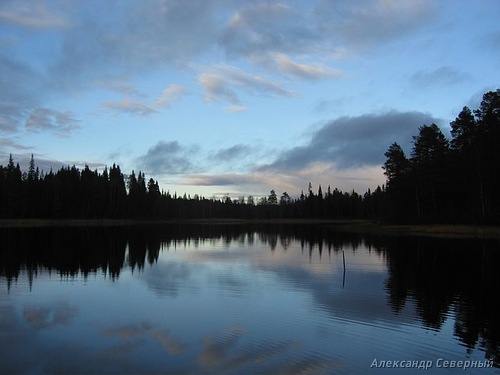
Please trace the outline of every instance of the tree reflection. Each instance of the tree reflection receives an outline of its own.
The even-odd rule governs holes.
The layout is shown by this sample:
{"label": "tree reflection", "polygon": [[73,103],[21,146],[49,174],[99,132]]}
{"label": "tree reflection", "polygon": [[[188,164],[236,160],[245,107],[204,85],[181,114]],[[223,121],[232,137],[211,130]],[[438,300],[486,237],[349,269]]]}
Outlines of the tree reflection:
{"label": "tree reflection", "polygon": [[101,274],[113,280],[117,279],[124,268],[140,271],[148,264],[157,263],[161,251],[186,247],[199,247],[222,242],[225,246],[260,243],[265,245],[272,251],[287,251],[292,243],[300,244],[302,251],[310,257],[317,256],[320,261],[327,255],[341,251],[356,251],[361,248],[374,252],[384,257],[388,268],[386,287],[388,302],[394,314],[399,314],[410,300],[415,304],[418,316],[424,326],[439,330],[450,315],[455,317],[454,335],[470,350],[478,346],[484,349],[487,357],[493,359],[496,366],[500,366],[500,301],[498,295],[500,287],[500,275],[496,268],[500,262],[497,241],[439,239],[427,237],[380,236],[374,235],[361,236],[357,234],[337,231],[331,227],[315,225],[241,224],[210,225],[206,224],[172,224],[166,225],[94,227],[0,228],[0,279],[6,280],[7,289],[19,278],[21,271],[26,274],[31,285],[41,270],[67,278],[78,277],[86,278],[92,274]]}
{"label": "tree reflection", "polygon": [[470,352],[477,344],[484,349],[488,358],[493,359],[496,365],[500,365],[500,301],[498,295],[500,287],[500,275],[496,268],[500,261],[496,241],[476,240],[395,237],[387,240],[386,254],[389,271],[387,286],[389,301],[395,313],[399,312],[409,297],[416,302],[418,313],[424,325],[439,330],[447,317],[452,314],[455,319],[454,333]]}

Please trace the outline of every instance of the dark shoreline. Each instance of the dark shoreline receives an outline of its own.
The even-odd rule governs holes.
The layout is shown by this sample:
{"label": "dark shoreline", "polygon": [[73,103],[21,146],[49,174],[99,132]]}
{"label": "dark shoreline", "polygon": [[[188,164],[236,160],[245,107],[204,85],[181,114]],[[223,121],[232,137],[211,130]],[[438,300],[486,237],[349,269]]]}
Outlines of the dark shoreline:
{"label": "dark shoreline", "polygon": [[41,227],[59,227],[90,226],[121,226],[142,225],[197,224],[227,225],[258,224],[307,224],[334,225],[351,224],[359,221],[357,220],[338,220],[316,219],[235,219],[177,219],[171,220],[129,219],[0,219],[0,228],[18,228]]}
{"label": "dark shoreline", "polygon": [[463,225],[437,224],[402,225],[384,224],[367,220],[339,220],[317,219],[208,219],[173,220],[108,219],[59,219],[55,220],[49,219],[0,219],[0,228],[60,227],[119,226],[177,224],[236,225],[250,224],[299,225],[320,225],[350,232],[379,235],[409,235],[470,238],[500,238],[500,226]]}

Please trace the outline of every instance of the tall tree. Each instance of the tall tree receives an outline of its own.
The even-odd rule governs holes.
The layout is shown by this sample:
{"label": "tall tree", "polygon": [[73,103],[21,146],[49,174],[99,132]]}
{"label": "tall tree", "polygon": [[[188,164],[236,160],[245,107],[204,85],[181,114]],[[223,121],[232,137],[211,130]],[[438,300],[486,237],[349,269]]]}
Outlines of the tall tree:
{"label": "tall tree", "polygon": [[39,172],[35,165],[34,158],[33,154],[31,154],[31,158],[30,160],[28,172],[27,176],[27,180],[32,182],[37,181],[38,181],[39,176]]}
{"label": "tall tree", "polygon": [[446,190],[445,182],[449,176],[446,169],[446,159],[449,149],[449,142],[437,125],[433,124],[420,126],[418,136],[414,136],[413,149],[412,148],[411,159],[412,166],[415,176],[415,199],[417,216],[421,218],[425,216],[437,218],[444,213],[444,209],[446,198],[445,194]]}
{"label": "tall tree", "polygon": [[459,114],[455,120],[450,123],[451,127],[451,133],[452,137],[451,144],[451,148],[460,152],[467,151],[472,148],[477,141],[478,134],[478,130],[476,121],[472,112],[466,105]]}
{"label": "tall tree", "polygon": [[277,195],[276,194],[275,190],[271,190],[267,200],[268,204],[273,205],[277,205],[278,203]]}
{"label": "tall tree", "polygon": [[5,170],[5,186],[4,205],[3,205],[5,217],[18,217],[24,210],[25,203],[22,199],[22,173],[19,164],[14,164],[14,160],[12,154],[10,154],[8,164]]}
{"label": "tall tree", "polygon": [[388,197],[386,214],[392,219],[400,221],[406,218],[413,216],[414,208],[415,207],[412,203],[412,188],[410,172],[410,163],[399,143],[393,142],[385,153],[386,161],[382,167],[387,178],[387,193]]}
{"label": "tall tree", "polygon": [[398,143],[394,142],[394,143],[390,145],[388,149],[385,153],[386,161],[383,166],[384,173],[387,177],[388,181],[388,185],[392,183],[392,184],[397,183],[398,180],[408,173],[409,162],[402,148]]}
{"label": "tall tree", "polygon": [[492,219],[496,221],[500,220],[500,198],[498,192],[500,188],[500,146],[500,88],[495,91],[491,91],[484,94],[480,107],[475,113],[480,130],[480,165],[484,188],[483,193],[483,197],[484,215],[485,219]]}
{"label": "tall tree", "polygon": [[454,177],[453,181],[454,187],[450,192],[453,200],[455,209],[454,215],[458,215],[462,220],[471,219],[477,219],[478,216],[485,218],[486,212],[486,206],[484,186],[484,172],[481,163],[481,130],[471,110],[467,107],[463,107],[456,119],[450,123],[452,139],[450,144],[452,152],[451,157],[451,170]]}
{"label": "tall tree", "polygon": [[124,175],[122,173],[119,165],[113,164],[109,172],[109,205],[108,214],[112,217],[118,217],[123,216],[125,210],[127,194],[126,192]]}

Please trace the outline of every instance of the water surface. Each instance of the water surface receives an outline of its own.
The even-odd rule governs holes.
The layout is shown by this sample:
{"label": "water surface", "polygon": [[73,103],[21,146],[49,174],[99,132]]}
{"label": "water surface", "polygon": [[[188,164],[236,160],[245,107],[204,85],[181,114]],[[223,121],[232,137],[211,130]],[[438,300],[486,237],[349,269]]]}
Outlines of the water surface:
{"label": "water surface", "polygon": [[500,374],[500,302],[498,291],[500,286],[498,241],[434,239],[429,238],[365,236],[337,232],[325,226],[304,226],[182,225],[166,226],[0,229],[0,373],[72,373],[99,374],[103,373],[290,374],[423,373],[421,368],[382,368],[379,364],[402,360],[406,364],[432,364],[432,373],[464,372],[463,368],[450,368],[446,361],[471,361],[488,367],[468,369],[469,373]]}

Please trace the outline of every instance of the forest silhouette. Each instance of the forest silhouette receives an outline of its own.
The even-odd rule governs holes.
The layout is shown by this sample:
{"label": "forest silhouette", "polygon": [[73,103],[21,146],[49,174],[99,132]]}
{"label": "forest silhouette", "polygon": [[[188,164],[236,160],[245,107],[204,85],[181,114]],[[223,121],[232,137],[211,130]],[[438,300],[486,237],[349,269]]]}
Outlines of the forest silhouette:
{"label": "forest silhouette", "polygon": [[58,219],[150,219],[157,220],[233,218],[248,219],[310,218],[327,219],[365,218],[402,223],[500,223],[500,127],[500,89],[484,93],[479,109],[472,110],[466,106],[451,123],[451,140],[448,140],[436,124],[422,125],[413,139],[413,147],[408,158],[399,143],[392,143],[385,154],[386,160],[382,167],[387,178],[386,184],[360,194],[354,191],[344,192],[330,186],[324,191],[320,184],[316,191],[310,181],[307,190],[294,199],[287,191],[278,196],[275,190],[258,200],[251,196],[234,199],[228,196],[221,199],[172,194],[161,189],[157,181],[147,178],[142,171],[125,176],[118,165],[114,164],[100,172],[87,167],[63,166],[58,171],[40,172],[32,155],[28,170],[23,172],[11,155],[6,166],[0,165],[0,218],[8,219],[25,218]]}

